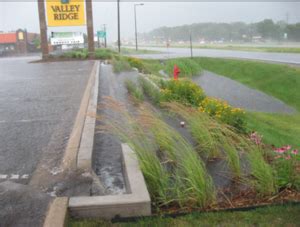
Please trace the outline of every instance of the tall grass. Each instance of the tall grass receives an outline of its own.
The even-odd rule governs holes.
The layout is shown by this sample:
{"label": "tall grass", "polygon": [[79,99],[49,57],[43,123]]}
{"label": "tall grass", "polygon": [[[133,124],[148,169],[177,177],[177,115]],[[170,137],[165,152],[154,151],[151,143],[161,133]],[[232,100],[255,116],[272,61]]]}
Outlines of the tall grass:
{"label": "tall grass", "polygon": [[[172,203],[176,203],[183,207],[185,206],[194,207],[206,207],[215,201],[215,192],[213,182],[207,171],[203,162],[197,153],[189,143],[175,130],[169,126],[156,114],[148,106],[140,106],[138,114],[134,116],[127,113],[127,109],[119,105],[116,109],[117,102],[109,100],[108,107],[113,110],[118,112],[118,115],[113,114],[105,118],[106,126],[107,130],[119,136],[122,141],[128,143],[135,151],[139,160],[151,196],[158,205],[166,205]],[[119,117],[124,115],[126,120]]]}
{"label": "tall grass", "polygon": [[153,102],[156,104],[159,104],[161,99],[161,96],[159,91],[159,87],[155,85],[156,84],[150,82],[150,81],[145,78],[140,76],[138,79],[138,81],[140,85],[141,86],[143,91],[151,100]]}
{"label": "tall grass", "polygon": [[127,79],[126,81],[125,79],[125,85],[127,89],[129,94],[133,97],[135,102],[138,103],[143,102],[144,100],[144,96],[143,92],[137,84],[131,80]]}
{"label": "tall grass", "polygon": [[262,152],[257,147],[256,149],[253,145],[253,149],[251,151],[247,153],[247,157],[251,167],[251,174],[254,178],[253,183],[257,191],[263,196],[275,194],[276,193],[278,188],[277,189],[276,179],[272,167],[264,160]]}
{"label": "tall grass", "polygon": [[177,177],[179,176],[179,180],[177,178],[176,185],[181,190],[177,190],[177,197],[181,205],[184,205],[195,206],[205,207],[215,199],[214,188],[211,177],[207,173],[205,166],[203,162],[197,153],[193,148],[176,130],[165,123],[160,118],[147,115],[148,117],[145,126],[149,127],[154,136],[156,142],[159,146],[161,151],[165,152],[168,156],[168,160],[176,171]]}
{"label": "tall grass", "polygon": [[186,107],[180,104],[172,102],[174,103],[165,103],[163,104],[167,109],[173,113],[175,113],[187,121],[190,132],[197,142],[199,147],[199,152],[204,156],[209,159],[226,156],[225,157],[228,165],[236,177],[241,177],[241,170],[240,157],[238,147],[239,147],[238,143],[244,139],[236,133],[229,126],[219,123],[208,115],[204,113],[200,112],[193,108]]}
{"label": "tall grass", "polygon": [[96,118],[106,124],[104,126],[100,126],[96,129],[109,133],[111,133],[119,137],[121,141],[127,143],[135,152],[139,161],[141,169],[144,175],[151,197],[159,204],[166,204],[170,202],[170,196],[168,193],[170,175],[161,162],[156,154],[157,146],[152,140],[150,135],[144,129],[141,125],[137,123],[135,116],[131,116],[123,105],[109,97],[106,97],[102,108],[110,109],[111,113],[109,116],[99,116]]}
{"label": "tall grass", "polygon": [[198,75],[201,73],[202,69],[200,64],[192,59],[186,58],[180,58],[176,59],[171,59],[166,61],[165,69],[167,74],[170,76],[174,75],[173,74],[173,71],[174,65],[177,65],[180,69],[181,72],[179,76],[182,77],[189,77],[191,78],[193,76]]}

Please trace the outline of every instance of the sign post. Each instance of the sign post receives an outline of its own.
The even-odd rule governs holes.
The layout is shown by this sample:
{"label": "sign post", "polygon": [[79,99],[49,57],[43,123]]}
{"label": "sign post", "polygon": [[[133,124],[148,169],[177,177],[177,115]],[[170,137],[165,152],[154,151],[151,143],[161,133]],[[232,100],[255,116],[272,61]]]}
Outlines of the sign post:
{"label": "sign post", "polygon": [[100,39],[100,38],[104,39],[104,44],[106,49],[106,31],[104,30],[102,31],[97,31],[98,44]]}
{"label": "sign post", "polygon": [[93,22],[92,5],[92,0],[86,0],[86,8],[87,22],[87,26],[88,44],[88,51],[90,56],[94,56],[95,49],[94,44],[94,37]]}
{"label": "sign post", "polygon": [[40,30],[41,43],[42,59],[46,59],[49,57],[49,53],[47,37],[47,27],[45,14],[44,1],[41,1],[39,0],[38,3],[39,18]]}

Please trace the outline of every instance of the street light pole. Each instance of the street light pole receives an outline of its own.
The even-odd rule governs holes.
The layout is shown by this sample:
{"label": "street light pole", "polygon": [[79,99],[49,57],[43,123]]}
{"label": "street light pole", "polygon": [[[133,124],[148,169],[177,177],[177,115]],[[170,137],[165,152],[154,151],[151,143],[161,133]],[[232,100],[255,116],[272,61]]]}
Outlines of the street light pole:
{"label": "street light pole", "polygon": [[117,3],[117,7],[118,21],[118,51],[119,53],[121,52],[121,48],[120,33],[120,0],[118,0]]}
{"label": "street light pole", "polygon": [[106,49],[107,47],[107,39],[106,34],[107,36],[106,31],[106,24],[103,24],[103,30],[105,34],[104,41],[104,45]]}
{"label": "street light pole", "polygon": [[193,48],[192,39],[192,35],[190,32],[190,46],[191,58],[193,58]]}
{"label": "street light pole", "polygon": [[142,6],[145,4],[141,3],[139,4],[134,4],[134,12],[135,26],[135,37],[136,51],[138,51],[138,47],[137,32],[137,25],[136,10],[136,6]]}

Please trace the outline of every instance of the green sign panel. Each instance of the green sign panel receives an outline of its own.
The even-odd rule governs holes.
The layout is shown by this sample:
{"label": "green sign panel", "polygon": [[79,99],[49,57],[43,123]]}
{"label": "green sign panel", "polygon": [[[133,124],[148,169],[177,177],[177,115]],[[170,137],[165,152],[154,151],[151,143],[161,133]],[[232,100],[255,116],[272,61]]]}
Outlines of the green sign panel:
{"label": "green sign panel", "polygon": [[97,37],[102,38],[106,38],[106,31],[97,31]]}

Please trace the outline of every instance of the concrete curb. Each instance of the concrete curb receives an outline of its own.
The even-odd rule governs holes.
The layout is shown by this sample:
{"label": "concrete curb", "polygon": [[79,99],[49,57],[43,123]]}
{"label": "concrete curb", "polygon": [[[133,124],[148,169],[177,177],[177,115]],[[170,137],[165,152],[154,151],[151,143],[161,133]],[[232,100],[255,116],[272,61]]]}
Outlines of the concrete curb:
{"label": "concrete curb", "polygon": [[94,135],[96,122],[97,109],[99,80],[99,68],[100,66],[98,61],[95,77],[95,83],[94,87],[91,92],[91,94],[88,105],[86,117],[84,123],[83,130],[81,138],[80,145],[77,158],[77,168],[83,170],[88,171],[92,171],[92,155],[94,139]]}
{"label": "concrete curb", "polygon": [[[94,99],[93,95],[91,90],[95,83],[96,77],[98,77],[97,73],[99,73],[99,67],[100,63],[99,61],[95,62],[95,63],[85,91],[81,102],[80,108],[77,115],[73,128],[63,159],[61,167],[63,170],[68,169],[76,169],[76,165],[79,146],[82,139],[82,135],[84,128],[84,126],[87,120],[86,117],[89,105],[91,99]],[[90,119],[91,123],[94,119]],[[94,86],[97,87],[98,90],[98,86]],[[93,94],[97,95],[95,93],[95,92]]]}
{"label": "concrete curb", "polygon": [[66,197],[59,197],[55,198],[51,204],[50,204],[48,213],[43,225],[45,227],[61,227],[65,226],[66,222],[67,213],[67,209],[66,208],[68,204],[68,198]]}
{"label": "concrete curb", "polygon": [[90,197],[71,197],[69,201],[69,212],[72,217],[81,218],[96,218],[111,219],[115,217],[128,217],[147,216],[151,215],[151,202],[150,198],[145,182],[143,175],[139,167],[138,161],[134,153],[130,147],[126,144],[122,144],[122,150],[124,170],[124,175],[126,183],[127,194],[119,195],[98,196]]}

